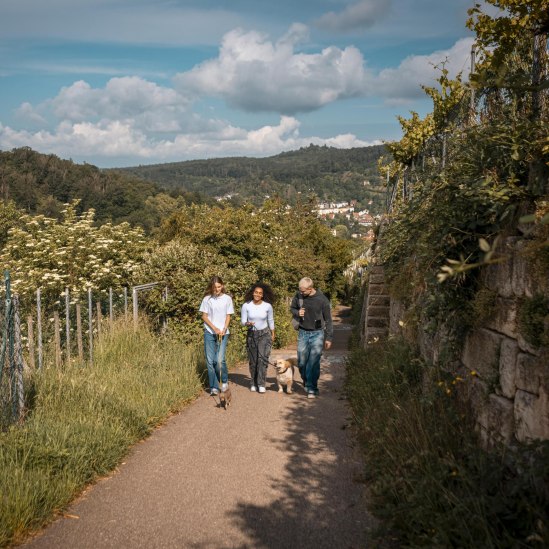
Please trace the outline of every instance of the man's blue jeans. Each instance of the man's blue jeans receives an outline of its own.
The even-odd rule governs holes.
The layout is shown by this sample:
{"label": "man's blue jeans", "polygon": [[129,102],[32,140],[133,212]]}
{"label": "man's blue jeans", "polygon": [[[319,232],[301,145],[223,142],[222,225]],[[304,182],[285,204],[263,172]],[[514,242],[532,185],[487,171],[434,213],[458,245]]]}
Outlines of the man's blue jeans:
{"label": "man's blue jeans", "polygon": [[298,367],[307,392],[318,392],[318,381],[320,374],[320,363],[324,341],[324,331],[320,330],[308,331],[300,329],[298,336],[298,347],[297,351],[298,357]]}
{"label": "man's blue jeans", "polygon": [[229,335],[227,334],[222,337],[221,345],[219,345],[218,336],[207,331],[204,331],[204,345],[209,384],[210,389],[214,388],[219,390],[219,366],[218,361],[221,362],[221,369],[222,383],[228,383],[228,372],[225,355]]}

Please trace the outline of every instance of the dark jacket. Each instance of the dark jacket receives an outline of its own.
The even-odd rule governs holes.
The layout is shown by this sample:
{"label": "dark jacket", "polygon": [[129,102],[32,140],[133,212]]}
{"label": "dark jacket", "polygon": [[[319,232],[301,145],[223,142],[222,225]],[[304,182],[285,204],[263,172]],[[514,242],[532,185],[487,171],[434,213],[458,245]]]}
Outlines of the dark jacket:
{"label": "dark jacket", "polygon": [[[325,329],[325,339],[332,342],[333,334],[333,329],[330,303],[326,296],[321,291],[317,289],[314,295],[304,296],[299,292],[296,293],[291,302],[290,307],[293,317],[300,322],[300,329],[309,330]],[[302,299],[305,310],[305,314],[303,318],[299,317],[299,300]]]}

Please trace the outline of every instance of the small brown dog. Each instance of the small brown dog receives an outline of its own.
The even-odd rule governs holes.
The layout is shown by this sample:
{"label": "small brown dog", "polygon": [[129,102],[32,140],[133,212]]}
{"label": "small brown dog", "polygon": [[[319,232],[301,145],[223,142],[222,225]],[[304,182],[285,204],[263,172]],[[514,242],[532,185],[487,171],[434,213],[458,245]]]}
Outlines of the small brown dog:
{"label": "small brown dog", "polygon": [[230,405],[232,397],[230,388],[225,389],[227,390],[219,392],[220,406],[226,409]]}
{"label": "small brown dog", "polygon": [[278,393],[283,392],[283,387],[286,386],[286,390],[288,394],[292,393],[293,380],[294,376],[294,369],[297,365],[297,358],[289,358],[287,359],[278,359],[275,365],[277,385],[278,385]]}

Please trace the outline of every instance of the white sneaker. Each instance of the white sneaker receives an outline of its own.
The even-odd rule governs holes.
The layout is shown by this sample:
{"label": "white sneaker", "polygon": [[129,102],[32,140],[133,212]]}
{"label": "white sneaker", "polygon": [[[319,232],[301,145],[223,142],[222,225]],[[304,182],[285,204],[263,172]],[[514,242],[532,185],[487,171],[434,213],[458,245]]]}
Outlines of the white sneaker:
{"label": "white sneaker", "polygon": [[250,391],[252,392],[256,392],[257,391],[257,387],[255,385],[251,385],[250,387]]}
{"label": "white sneaker", "polygon": [[228,382],[226,383],[222,383],[221,387],[221,391],[223,392],[227,391],[228,387]]}
{"label": "white sneaker", "polygon": [[265,393],[266,391],[265,387],[263,386],[259,386],[258,390],[260,394],[261,393]]}
{"label": "white sneaker", "polygon": [[219,389],[213,388],[212,388],[210,392],[211,395],[213,396],[217,395],[219,391],[217,390]]}

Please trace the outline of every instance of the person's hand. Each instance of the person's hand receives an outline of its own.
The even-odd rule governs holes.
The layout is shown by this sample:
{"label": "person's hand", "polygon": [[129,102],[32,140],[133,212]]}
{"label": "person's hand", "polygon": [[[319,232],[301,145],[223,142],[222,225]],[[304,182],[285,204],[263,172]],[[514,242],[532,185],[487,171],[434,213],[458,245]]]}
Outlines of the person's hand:
{"label": "person's hand", "polygon": [[304,317],[305,313],[305,308],[301,307],[303,308],[300,308],[298,313],[300,317]]}
{"label": "person's hand", "polygon": [[222,335],[222,331],[219,328],[215,327],[213,328],[216,335]]}
{"label": "person's hand", "polygon": [[332,342],[330,341],[325,341],[325,349],[328,350],[331,348],[332,344]]}
{"label": "person's hand", "polygon": [[220,335],[224,336],[225,334],[226,336],[227,328],[224,327],[223,330],[220,331]]}

